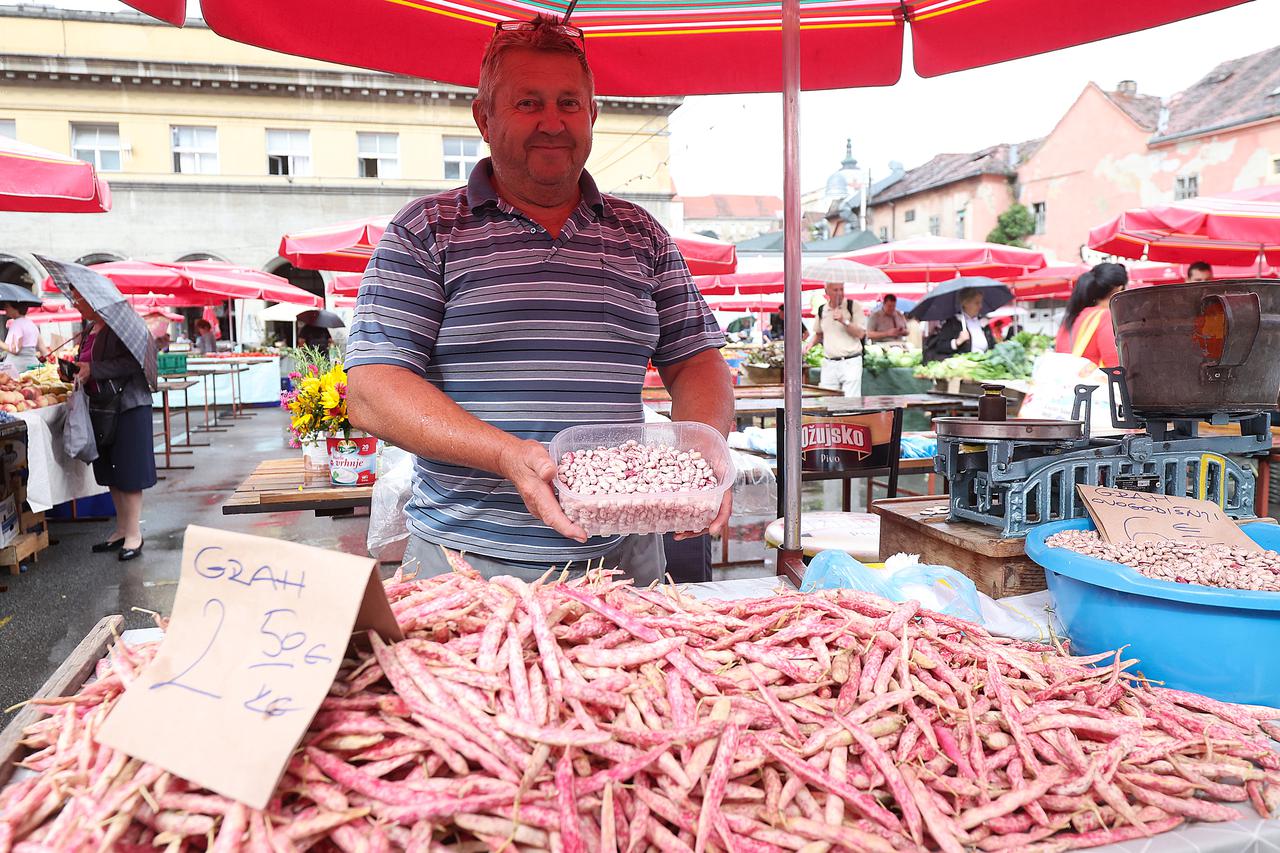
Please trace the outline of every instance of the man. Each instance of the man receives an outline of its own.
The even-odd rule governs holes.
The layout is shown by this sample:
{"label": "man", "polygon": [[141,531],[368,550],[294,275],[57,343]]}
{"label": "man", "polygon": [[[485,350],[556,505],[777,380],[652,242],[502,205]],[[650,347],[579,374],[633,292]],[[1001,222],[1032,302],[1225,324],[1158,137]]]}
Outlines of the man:
{"label": "man", "polygon": [[820,387],[840,390],[843,396],[861,397],[863,360],[862,340],[866,335],[866,330],[861,323],[862,311],[860,305],[845,298],[843,283],[828,283],[825,287],[826,302],[818,307],[816,320],[811,336],[805,346],[805,354],[817,344],[825,346],[821,370]]}
{"label": "man", "polygon": [[887,294],[883,297],[881,308],[871,313],[868,319],[867,336],[871,341],[900,340],[906,339],[908,332],[907,319],[903,313],[897,310],[897,297],[893,294]]}
{"label": "man", "polygon": [[1206,282],[1213,280],[1213,271],[1210,264],[1203,261],[1198,261],[1191,264],[1188,269],[1187,280],[1188,283]]}
{"label": "man", "polygon": [[[531,22],[501,22],[485,52],[472,114],[492,154],[475,166],[467,186],[413,201],[392,219],[365,273],[348,342],[348,411],[353,424],[416,454],[414,493],[406,509],[412,535],[405,557],[427,575],[449,570],[441,546],[461,551],[481,574],[537,578],[553,565],[581,571],[589,565],[624,569],[641,584],[661,576],[663,565],[660,536],[592,538],[564,515],[551,486],[557,469],[545,446],[562,429],[583,423],[642,423],[641,387],[651,359],[673,397],[673,419],[705,422],[726,434],[734,420],[729,370],[718,350],[724,339],[670,237],[646,212],[630,202],[601,194],[585,169],[597,114],[592,77],[577,29],[539,15]],[[729,517],[727,498],[709,530],[718,533]]]}

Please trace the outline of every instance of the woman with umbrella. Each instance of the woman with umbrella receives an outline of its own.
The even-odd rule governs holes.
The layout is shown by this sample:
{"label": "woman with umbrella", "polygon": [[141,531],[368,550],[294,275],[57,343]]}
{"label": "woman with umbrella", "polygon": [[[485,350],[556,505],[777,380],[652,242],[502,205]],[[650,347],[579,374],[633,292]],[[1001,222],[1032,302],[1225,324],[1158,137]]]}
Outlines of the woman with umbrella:
{"label": "woman with umbrella", "polygon": [[40,304],[40,299],[24,288],[6,283],[0,286],[0,302],[8,319],[6,334],[4,341],[5,363],[11,365],[20,373],[39,364],[46,357],[48,350],[36,324],[26,316],[31,306]]}
{"label": "woman with umbrella", "polygon": [[80,265],[57,262],[36,256],[85,321],[78,357],[79,378],[85,385],[99,458],[93,464],[96,482],[109,488],[116,510],[116,528],[106,540],[91,547],[94,553],[118,552],[118,560],[130,561],[142,553],[143,539],[140,528],[143,491],[157,483],[152,415],[152,392],[156,386],[156,353],[154,340],[142,319],[108,279]]}
{"label": "woman with umbrella", "polygon": [[942,325],[926,339],[922,361],[926,363],[945,359],[960,353],[982,352],[994,347],[997,340],[982,316],[1012,300],[1012,294],[1007,287],[991,279],[966,277],[954,279],[939,286],[912,310],[911,315],[916,320],[943,320]]}

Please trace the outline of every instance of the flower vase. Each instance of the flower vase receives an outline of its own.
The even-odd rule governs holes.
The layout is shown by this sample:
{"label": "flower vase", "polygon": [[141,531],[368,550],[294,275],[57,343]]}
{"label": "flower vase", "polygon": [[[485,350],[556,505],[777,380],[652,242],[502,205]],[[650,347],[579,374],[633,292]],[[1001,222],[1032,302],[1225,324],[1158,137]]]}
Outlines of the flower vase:
{"label": "flower vase", "polygon": [[327,440],[331,484],[337,486],[361,486],[372,485],[376,479],[376,471],[378,439],[360,431],[347,430],[340,434],[330,434]]}
{"label": "flower vase", "polygon": [[328,471],[330,467],[330,460],[326,434],[316,434],[301,442],[304,464],[304,471],[312,471],[317,472]]}

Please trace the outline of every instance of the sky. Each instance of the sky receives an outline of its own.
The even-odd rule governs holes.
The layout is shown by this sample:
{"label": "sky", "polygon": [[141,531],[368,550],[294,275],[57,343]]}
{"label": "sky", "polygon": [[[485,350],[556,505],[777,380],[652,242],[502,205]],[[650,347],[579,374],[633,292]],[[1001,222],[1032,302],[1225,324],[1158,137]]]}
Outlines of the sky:
{"label": "sky", "polygon": [[[1003,142],[1019,142],[1046,135],[1090,80],[1110,90],[1121,80],[1136,80],[1140,93],[1168,96],[1198,81],[1217,63],[1280,45],[1280,0],[1257,1],[1152,30],[1043,55],[931,79],[917,78],[910,68],[909,43],[902,80],[894,87],[805,93],[801,99],[801,183],[804,190],[821,188],[843,158],[846,138],[851,138],[860,169],[870,169],[874,180],[888,173],[888,162],[897,160],[910,170],[939,153],[972,151]],[[782,194],[781,100],[779,95],[692,96],[670,117],[670,166],[677,192],[683,195],[728,194]],[[102,11],[126,10],[118,0],[51,0],[50,5]]]}

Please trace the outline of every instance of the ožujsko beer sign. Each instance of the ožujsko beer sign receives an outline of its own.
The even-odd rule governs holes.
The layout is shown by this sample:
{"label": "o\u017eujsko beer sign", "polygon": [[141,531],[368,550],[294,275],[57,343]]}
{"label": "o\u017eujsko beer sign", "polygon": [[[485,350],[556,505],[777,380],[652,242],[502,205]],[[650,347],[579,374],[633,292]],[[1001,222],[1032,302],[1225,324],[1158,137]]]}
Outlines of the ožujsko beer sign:
{"label": "o\u017eujsko beer sign", "polygon": [[802,469],[806,470],[835,471],[861,467],[872,454],[873,448],[872,430],[867,424],[836,418],[811,420],[806,418],[801,428]]}

